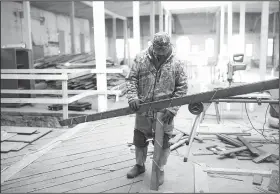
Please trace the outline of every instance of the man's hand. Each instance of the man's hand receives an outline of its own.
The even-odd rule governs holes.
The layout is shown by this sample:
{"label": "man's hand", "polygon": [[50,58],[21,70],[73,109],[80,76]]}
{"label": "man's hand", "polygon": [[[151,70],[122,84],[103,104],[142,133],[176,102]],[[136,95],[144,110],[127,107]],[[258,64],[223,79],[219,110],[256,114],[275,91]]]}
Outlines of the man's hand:
{"label": "man's hand", "polygon": [[167,124],[171,124],[175,115],[170,111],[166,109],[162,117],[162,121]]}
{"label": "man's hand", "polygon": [[137,111],[139,109],[140,105],[140,100],[138,99],[134,99],[136,100],[133,100],[129,102],[129,106],[133,111]]}

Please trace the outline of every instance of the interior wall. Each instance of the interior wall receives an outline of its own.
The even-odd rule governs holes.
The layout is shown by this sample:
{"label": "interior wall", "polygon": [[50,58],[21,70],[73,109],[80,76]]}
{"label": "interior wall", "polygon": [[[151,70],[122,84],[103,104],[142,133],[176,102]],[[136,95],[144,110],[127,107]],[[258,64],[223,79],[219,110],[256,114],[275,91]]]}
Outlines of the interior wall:
{"label": "interior wall", "polygon": [[[33,45],[43,45],[44,51],[44,56],[50,55],[54,55],[59,54],[59,50],[58,31],[65,31],[65,53],[70,55],[71,51],[70,21],[70,19],[68,16],[57,14],[36,8],[31,6],[31,27],[32,39]],[[22,33],[26,28],[24,27],[23,18],[21,18],[19,14],[14,14],[18,11],[22,11],[22,4],[14,2],[1,2],[1,45],[12,44],[18,44],[23,42]],[[76,52],[79,53],[81,52],[80,43],[80,33],[84,34],[85,40],[85,52],[89,52],[91,50],[90,41],[90,36],[89,21],[85,19],[75,18],[75,28],[76,32],[75,37]],[[40,18],[45,18],[45,22],[40,22]]]}

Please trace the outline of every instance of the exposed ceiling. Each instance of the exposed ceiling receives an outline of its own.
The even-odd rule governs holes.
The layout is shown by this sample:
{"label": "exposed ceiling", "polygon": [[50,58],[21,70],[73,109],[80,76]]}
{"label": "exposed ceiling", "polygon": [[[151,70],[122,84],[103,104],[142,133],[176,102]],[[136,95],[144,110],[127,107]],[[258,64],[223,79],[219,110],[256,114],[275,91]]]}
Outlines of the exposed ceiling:
{"label": "exposed ceiling", "polygon": [[[178,14],[187,13],[210,12],[216,12],[221,4],[228,3],[221,1],[213,2],[209,1],[203,5],[197,6],[199,1],[193,2],[174,1],[170,2],[166,1],[163,1],[164,6],[168,9],[170,9],[171,13]],[[48,11],[65,15],[69,15],[70,11],[70,5],[71,5],[69,1],[30,1],[31,5],[32,6]],[[115,13],[121,16],[132,17],[133,13],[132,5],[133,1],[105,1],[105,9]],[[75,0],[75,13],[76,17],[83,18],[91,20],[93,19],[93,14],[92,7],[81,2]],[[261,12],[262,2],[252,1],[247,1],[246,4],[246,12]],[[140,1],[140,15],[142,16],[150,14],[150,1]],[[270,12],[279,11],[279,2],[275,1],[270,1]],[[233,9],[233,12],[239,12],[239,6],[240,2],[234,0],[232,5]],[[155,4],[155,14],[159,13],[158,0]],[[105,18],[111,18],[110,15],[105,14]]]}

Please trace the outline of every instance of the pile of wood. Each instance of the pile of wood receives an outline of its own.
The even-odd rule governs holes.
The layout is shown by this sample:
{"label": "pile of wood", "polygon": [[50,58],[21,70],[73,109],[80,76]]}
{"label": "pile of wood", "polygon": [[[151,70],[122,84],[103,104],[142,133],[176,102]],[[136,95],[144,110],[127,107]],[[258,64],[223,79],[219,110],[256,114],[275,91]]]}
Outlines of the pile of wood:
{"label": "pile of wood", "polygon": [[[58,55],[48,56],[34,61],[34,68],[37,69],[44,69],[49,68],[54,69],[52,68],[63,69],[69,69],[88,68],[96,68],[94,53],[84,53],[80,54],[72,54]],[[113,61],[110,59],[106,59],[106,63],[107,67],[111,67],[115,65]]]}
{"label": "pile of wood", "polygon": [[[37,69],[95,69],[96,67],[94,53],[84,53],[80,54],[71,55],[73,54],[62,55],[48,56],[34,61],[34,68]],[[68,90],[87,90],[91,89],[95,90],[97,89],[96,84],[96,74],[89,74],[75,78],[68,81]],[[125,81],[125,74],[107,74],[107,88],[110,89],[116,86],[123,84]],[[52,89],[61,89],[62,81],[46,81],[47,88]],[[111,59],[106,59],[107,68],[122,68],[116,65]]]}
{"label": "pile of wood", "polygon": [[1,126],[1,153],[7,153],[9,152],[18,151],[22,149],[31,143],[37,140],[52,131],[52,129],[48,128],[39,128],[21,127]]}

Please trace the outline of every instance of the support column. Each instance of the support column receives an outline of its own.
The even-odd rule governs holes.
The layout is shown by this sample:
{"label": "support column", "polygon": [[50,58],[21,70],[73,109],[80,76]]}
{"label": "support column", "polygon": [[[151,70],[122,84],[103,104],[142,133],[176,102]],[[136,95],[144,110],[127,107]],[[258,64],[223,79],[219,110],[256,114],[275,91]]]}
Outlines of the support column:
{"label": "support column", "polygon": [[227,43],[228,47],[227,45],[228,49],[228,55],[231,61],[232,59],[232,53],[233,55],[232,50],[232,2],[229,2],[228,5],[228,19],[227,17],[228,21],[228,45]]}
{"label": "support column", "polygon": [[24,16],[23,21],[26,31],[23,31],[23,41],[25,44],[27,49],[32,49],[32,45],[31,28],[31,24],[30,7],[30,2],[28,1],[23,1],[23,14]]}
{"label": "support column", "polygon": [[123,20],[123,35],[124,39],[123,37],[124,41],[124,60],[123,58],[125,66],[127,63],[127,54],[126,56],[127,52],[126,54],[127,50],[128,35],[127,37],[128,34],[127,33],[128,28],[127,30],[127,20]]}
{"label": "support column", "polygon": [[74,1],[71,1],[70,18],[70,23],[71,39],[71,48],[72,54],[75,54],[76,53],[75,42],[75,6]]}
{"label": "support column", "polygon": [[[104,71],[104,73],[101,73],[97,74],[97,90],[100,91],[107,91],[107,80],[105,70],[106,72],[106,58],[105,54],[106,50],[105,31],[105,20],[104,5],[104,1],[94,1],[92,2],[93,8],[94,29],[95,49],[96,69],[99,71]],[[98,112],[106,111],[107,109],[107,95],[98,95]]]}
{"label": "support column", "polygon": [[240,48],[240,52],[245,54],[245,17],[246,3],[244,2],[240,2],[240,23],[239,30],[240,44],[241,44]]}
{"label": "support column", "polygon": [[150,39],[152,40],[155,33],[155,2],[153,1],[149,2],[151,3],[150,18],[150,37],[151,37]]}
{"label": "support column", "polygon": [[169,11],[168,25],[169,23],[168,28],[168,32],[171,38],[172,34],[172,15]]}
{"label": "support column", "polygon": [[112,19],[112,57],[115,63],[117,63],[118,59],[117,61],[116,46],[116,19],[114,16]]}
{"label": "support column", "polygon": [[94,21],[90,21],[89,23],[90,27],[90,46],[91,52],[94,52],[94,31],[93,27],[94,29],[93,22]]}
{"label": "support column", "polygon": [[215,43],[215,58],[218,59],[219,52],[220,48],[220,13],[221,15],[220,11],[217,11],[215,17],[215,30],[216,34]]}
{"label": "support column", "polygon": [[140,7],[139,5],[139,1],[133,1],[133,38],[135,42],[135,45],[136,53],[140,52],[141,47],[140,46],[140,22],[139,11]]}
{"label": "support column", "polygon": [[169,19],[168,20],[169,17],[168,12],[169,11],[165,10],[165,32],[169,33],[168,32],[169,26],[168,28],[169,23],[168,25]]}
{"label": "support column", "polygon": [[225,9],[224,5],[221,5],[221,9],[220,22],[220,56],[223,52],[224,47],[224,43],[225,27]]}
{"label": "support column", "polygon": [[[275,68],[277,67],[279,55],[279,38],[278,40],[279,35],[277,37],[276,32],[277,16],[277,12],[274,12],[273,17],[273,51],[272,62],[273,68],[272,75],[274,75]],[[279,34],[279,32],[277,33]],[[279,21],[278,22],[279,24]]]}
{"label": "support column", "polygon": [[162,2],[159,2],[159,31],[162,32],[163,30],[163,11]]}
{"label": "support column", "polygon": [[267,56],[268,40],[268,36],[269,18],[269,1],[265,1],[263,2],[262,3],[261,23],[261,30],[260,49],[260,63],[259,67],[260,75],[260,81],[265,80],[266,71],[267,61]]}

